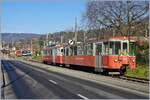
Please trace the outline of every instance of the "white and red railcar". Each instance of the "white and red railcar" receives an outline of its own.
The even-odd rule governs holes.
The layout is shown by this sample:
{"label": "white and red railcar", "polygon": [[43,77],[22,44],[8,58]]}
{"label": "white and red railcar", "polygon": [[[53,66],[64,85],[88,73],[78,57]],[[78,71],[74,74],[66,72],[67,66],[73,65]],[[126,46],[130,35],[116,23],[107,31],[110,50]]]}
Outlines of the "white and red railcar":
{"label": "white and red railcar", "polygon": [[61,45],[52,45],[54,46],[47,47],[43,49],[43,61],[44,63],[53,64],[64,64],[63,48],[63,46]]}
{"label": "white and red railcar", "polygon": [[136,67],[135,47],[135,41],[132,39],[129,40],[127,37],[113,37],[115,38],[111,38],[104,40],[103,40],[96,42],[87,43],[83,44],[83,43],[72,45],[58,45],[44,48],[43,51],[43,62],[45,63],[49,63],[65,65],[72,65],[83,66],[88,68],[92,68],[97,72],[102,72],[106,74],[109,72],[120,72],[120,74],[124,74],[125,71],[128,66],[130,69],[135,69]]}

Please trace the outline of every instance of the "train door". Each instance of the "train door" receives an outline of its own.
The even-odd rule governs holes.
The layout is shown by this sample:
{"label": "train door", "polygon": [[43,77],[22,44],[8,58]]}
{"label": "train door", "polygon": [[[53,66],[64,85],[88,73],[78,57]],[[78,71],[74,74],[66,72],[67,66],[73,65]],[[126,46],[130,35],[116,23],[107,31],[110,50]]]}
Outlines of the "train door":
{"label": "train door", "polygon": [[64,64],[66,64],[67,60],[66,62],[67,57],[66,59],[67,53],[66,55],[67,49],[68,48],[64,47]]}
{"label": "train door", "polygon": [[59,63],[62,64],[64,63],[64,60],[63,57],[64,59],[63,54],[64,56],[63,52],[64,48],[62,46],[60,49],[60,59]]}
{"label": "train door", "polygon": [[56,48],[52,49],[52,54],[53,62],[55,65],[55,59],[56,53],[56,49],[54,49]]}
{"label": "train door", "polygon": [[95,54],[96,58],[96,64],[95,71],[97,72],[101,72],[102,70],[102,43],[98,43],[97,45],[96,43],[96,56]]}
{"label": "train door", "polygon": [[65,67],[69,67],[69,58],[68,60],[69,54],[69,47],[65,47],[65,55],[64,59]]}

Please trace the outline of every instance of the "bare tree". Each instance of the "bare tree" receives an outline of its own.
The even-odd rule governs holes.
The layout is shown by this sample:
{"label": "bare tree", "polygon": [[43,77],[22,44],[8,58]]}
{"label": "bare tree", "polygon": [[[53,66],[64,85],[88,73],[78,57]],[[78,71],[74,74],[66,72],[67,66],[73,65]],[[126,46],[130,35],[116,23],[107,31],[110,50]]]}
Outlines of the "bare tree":
{"label": "bare tree", "polygon": [[90,30],[91,29],[99,29],[97,30],[104,28],[110,28],[114,30],[117,35],[131,35],[131,31],[136,25],[140,23],[141,20],[147,16],[149,16],[148,12],[149,8],[149,2],[147,1],[89,1],[87,4],[86,9],[86,13],[84,14],[84,18],[86,21],[86,23]]}

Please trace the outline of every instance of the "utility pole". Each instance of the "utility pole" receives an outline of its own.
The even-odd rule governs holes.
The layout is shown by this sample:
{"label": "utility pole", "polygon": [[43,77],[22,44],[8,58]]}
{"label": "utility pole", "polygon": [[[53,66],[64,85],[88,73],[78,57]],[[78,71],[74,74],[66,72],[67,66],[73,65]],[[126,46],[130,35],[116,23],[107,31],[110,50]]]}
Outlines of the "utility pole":
{"label": "utility pole", "polygon": [[130,41],[131,29],[131,11],[130,13],[131,7],[131,1],[127,1],[127,11],[128,23],[128,32],[127,30],[128,34],[129,46],[129,52],[130,50]]}
{"label": "utility pole", "polygon": [[127,8],[128,11],[127,12],[128,16],[127,14],[128,18],[128,33],[129,43],[130,41],[131,29],[131,10],[130,12],[131,8],[131,1],[127,1],[127,5],[128,9]]}
{"label": "utility pole", "polygon": [[11,51],[14,45],[14,41],[12,39],[11,44]]}
{"label": "utility pole", "polygon": [[75,18],[75,33],[74,40],[76,44],[77,42],[77,18]]}
{"label": "utility pole", "polygon": [[46,35],[46,46],[48,46],[48,32]]}
{"label": "utility pole", "polygon": [[30,49],[32,53],[33,51],[33,45],[32,40],[31,38],[30,45]]}
{"label": "utility pole", "polygon": [[84,34],[84,42],[85,44],[86,37],[86,33],[85,30],[83,36]]}
{"label": "utility pole", "polygon": [[113,37],[115,37],[115,28],[113,27],[112,29],[113,33]]}

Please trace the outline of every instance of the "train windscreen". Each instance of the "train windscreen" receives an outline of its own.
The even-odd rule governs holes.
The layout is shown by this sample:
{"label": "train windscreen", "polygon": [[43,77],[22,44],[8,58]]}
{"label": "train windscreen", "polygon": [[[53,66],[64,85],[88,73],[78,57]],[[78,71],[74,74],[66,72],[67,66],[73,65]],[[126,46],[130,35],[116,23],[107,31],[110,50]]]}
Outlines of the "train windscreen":
{"label": "train windscreen", "polygon": [[104,42],[104,54],[105,54],[108,55],[106,54],[113,55],[120,55],[121,53],[121,42],[119,41],[111,41],[109,42]]}

